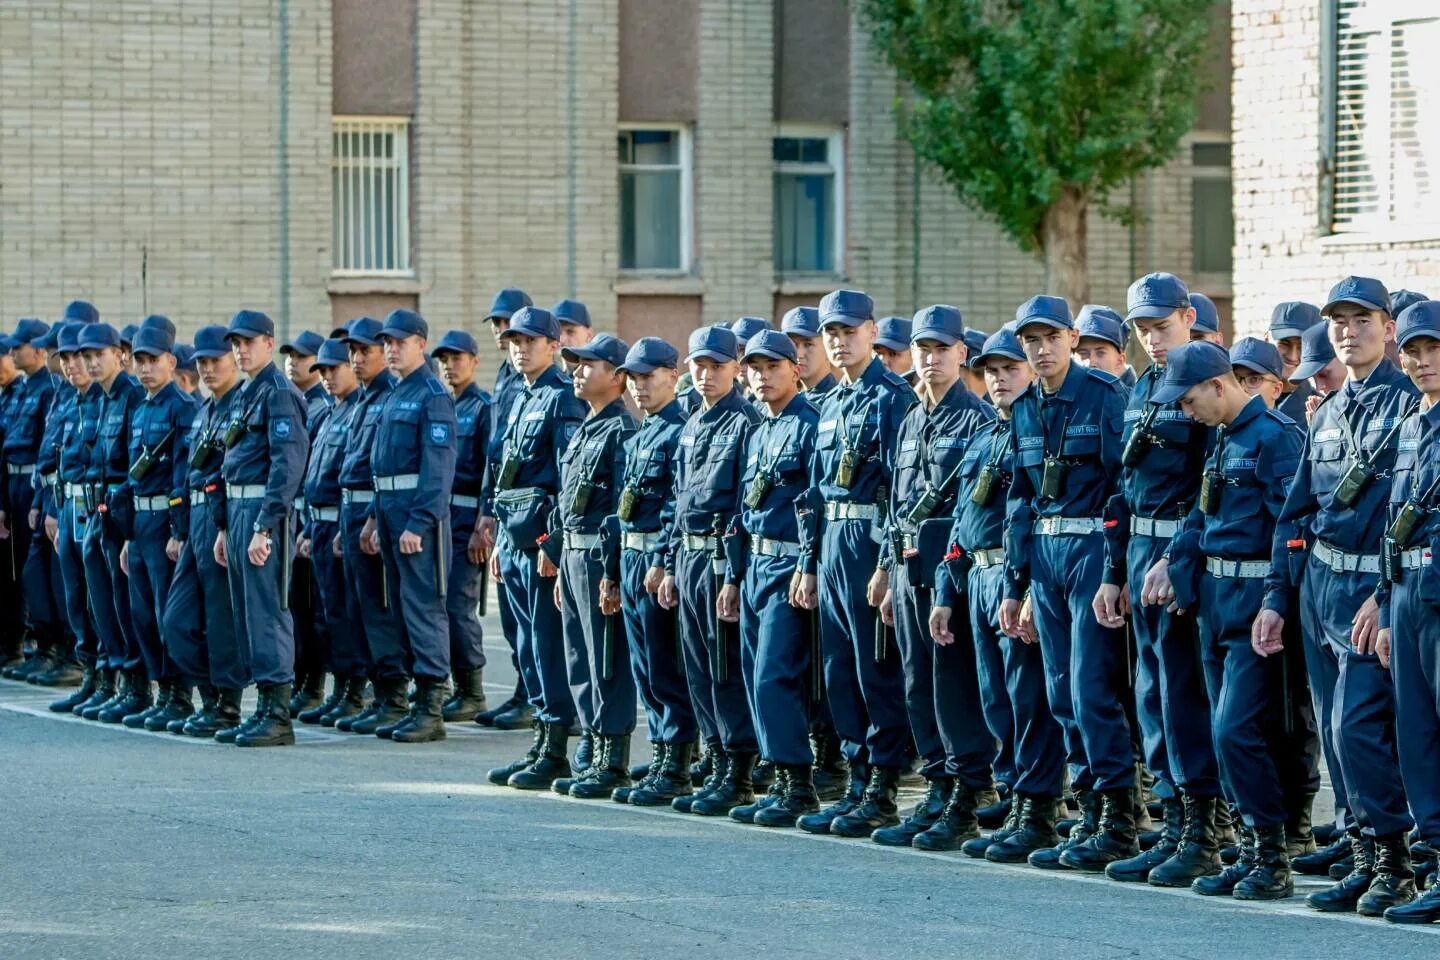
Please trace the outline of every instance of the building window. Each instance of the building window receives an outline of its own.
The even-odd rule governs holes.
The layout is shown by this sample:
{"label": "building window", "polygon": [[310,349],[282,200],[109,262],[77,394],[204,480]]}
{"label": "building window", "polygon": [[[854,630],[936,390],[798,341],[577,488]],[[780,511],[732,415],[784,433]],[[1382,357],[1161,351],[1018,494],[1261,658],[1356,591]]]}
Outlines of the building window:
{"label": "building window", "polygon": [[688,131],[684,128],[637,128],[623,128],[618,135],[620,214],[620,266],[621,270],[682,272],[689,270],[690,164]]}
{"label": "building window", "polygon": [[773,140],[774,180],[774,266],[778,274],[835,274],[839,272],[839,252],[843,247],[842,203],[843,181],[843,133],[837,129],[804,130],[783,127]]}
{"label": "building window", "polygon": [[1232,200],[1231,145],[1227,142],[1196,142],[1191,145],[1192,175],[1192,272],[1196,274],[1229,274],[1232,269],[1232,249],[1234,241],[1234,225]]}
{"label": "building window", "polygon": [[1333,223],[1335,232],[1376,232],[1395,227],[1440,227],[1440,141],[1434,134],[1440,127],[1440,60],[1434,53],[1440,46],[1440,11],[1432,0],[1336,0]]}
{"label": "building window", "polygon": [[409,213],[408,120],[403,118],[354,116],[332,118],[332,228],[333,274],[339,276],[410,276]]}

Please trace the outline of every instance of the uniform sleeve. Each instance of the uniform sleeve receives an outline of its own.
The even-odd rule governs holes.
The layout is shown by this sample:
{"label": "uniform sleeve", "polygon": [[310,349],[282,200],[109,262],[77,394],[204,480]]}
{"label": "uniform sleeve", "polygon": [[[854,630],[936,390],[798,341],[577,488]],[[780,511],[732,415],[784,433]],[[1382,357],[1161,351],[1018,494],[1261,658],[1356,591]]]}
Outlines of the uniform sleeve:
{"label": "uniform sleeve", "polygon": [[1005,599],[1018,601],[1023,598],[1030,585],[1029,561],[1031,542],[1033,538],[1033,513],[1032,502],[1035,494],[1029,473],[1019,462],[1018,433],[1012,429],[1010,443],[1015,464],[1006,503],[1005,554]]}
{"label": "uniform sleeve", "polygon": [[509,411],[505,409],[502,400],[505,394],[497,391],[496,398],[489,403],[486,425],[485,463],[481,475],[482,479],[480,495],[479,518],[494,518],[494,499],[496,480],[496,472],[500,467],[503,456],[503,440],[506,428],[505,420]]}
{"label": "uniform sleeve", "polygon": [[678,469],[678,431],[672,431],[674,435],[667,451],[668,462],[672,465],[671,474],[672,485],[663,498],[659,516],[660,524],[657,549],[650,555],[649,566],[666,569],[672,552],[671,546],[676,514],[676,502],[673,493],[674,471]]}
{"label": "uniform sleeve", "polygon": [[272,388],[265,400],[267,414],[266,421],[269,457],[269,468],[258,523],[277,532],[285,522],[303,482],[309,447],[308,435],[305,428],[305,410],[302,402],[292,389],[282,386]]}
{"label": "uniform sleeve", "polygon": [[[426,400],[419,424],[419,479],[405,526],[407,532],[423,535],[437,529],[442,520],[448,516],[457,455],[457,419],[453,401],[447,394],[432,391]],[[449,549],[448,544],[441,544],[440,549]]]}
{"label": "uniform sleeve", "polygon": [[171,475],[168,495],[169,505],[168,516],[172,537],[177,540],[185,540],[188,536],[189,509],[188,505],[189,439],[196,414],[197,404],[190,396],[182,394],[172,408],[172,426],[174,433],[171,442]]}
{"label": "uniform sleeve", "polygon": [[[1292,612],[1293,599],[1299,588],[1303,558],[1307,555],[1311,520],[1320,507],[1312,488],[1310,458],[1310,441],[1307,436],[1296,461],[1292,478],[1283,497],[1283,505],[1275,515],[1276,523],[1272,541],[1271,566],[1265,581],[1265,595],[1263,609],[1275,611],[1288,618]],[[1266,493],[1266,509],[1273,509],[1271,491]]]}
{"label": "uniform sleeve", "polygon": [[627,424],[612,430],[610,438],[611,450],[608,491],[609,496],[605,519],[602,524],[606,531],[615,530],[615,535],[602,537],[602,543],[606,548],[603,554],[603,563],[606,578],[618,582],[620,577],[621,548],[618,533],[618,511],[620,497],[624,487],[631,438],[635,435],[635,428]]}

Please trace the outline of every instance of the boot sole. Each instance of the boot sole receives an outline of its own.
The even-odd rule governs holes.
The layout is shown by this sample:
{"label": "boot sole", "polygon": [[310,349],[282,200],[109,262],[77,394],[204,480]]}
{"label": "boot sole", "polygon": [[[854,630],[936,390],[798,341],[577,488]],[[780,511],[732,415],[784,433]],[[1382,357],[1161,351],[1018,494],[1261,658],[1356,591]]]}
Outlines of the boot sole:
{"label": "boot sole", "polygon": [[280,746],[291,746],[295,744],[293,733],[288,736],[260,741],[250,741],[237,738],[235,742],[236,746],[244,748],[258,748]]}
{"label": "boot sole", "polygon": [[414,737],[403,734],[397,737],[392,735],[389,739],[394,743],[413,744],[442,741],[448,738],[445,731],[441,730],[437,732],[423,737]]}
{"label": "boot sole", "polygon": [[1312,902],[1307,897],[1306,904],[1307,907],[1318,912],[1331,913],[1357,913],[1357,903],[1321,903],[1319,904]]}
{"label": "boot sole", "polygon": [[1232,892],[1233,899],[1244,901],[1259,902],[1280,900],[1292,897],[1294,893],[1293,883],[1282,891],[1245,891],[1238,888]]}

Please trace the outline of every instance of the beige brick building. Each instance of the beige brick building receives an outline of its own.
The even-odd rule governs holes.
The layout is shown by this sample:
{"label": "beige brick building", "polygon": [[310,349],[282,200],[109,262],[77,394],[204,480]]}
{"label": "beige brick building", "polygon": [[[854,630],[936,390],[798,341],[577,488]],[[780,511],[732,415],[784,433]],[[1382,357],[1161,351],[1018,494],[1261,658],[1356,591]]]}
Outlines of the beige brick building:
{"label": "beige brick building", "polygon": [[[223,320],[242,304],[267,310],[289,332],[415,304],[438,327],[477,327],[495,287],[517,283],[544,305],[567,295],[585,300],[600,327],[681,338],[695,325],[751,313],[772,316],[845,283],[869,290],[882,311],[906,313],[935,301],[958,303],[973,324],[992,330],[1044,282],[1043,268],[916,165],[896,129],[892,106],[901,89],[841,0],[256,0],[179,4],[157,0],[86,4],[36,0],[0,5],[0,314],[53,316],[68,297],[90,296],[116,324],[164,311],[184,330]],[[1137,181],[1129,192],[1145,219],[1134,229],[1096,220],[1090,229],[1094,297],[1120,303],[1130,278],[1152,269],[1176,270],[1229,311],[1230,289],[1228,7],[1217,9],[1211,82],[1196,129],[1171,167]],[[1236,2],[1238,22],[1260,3]]]}

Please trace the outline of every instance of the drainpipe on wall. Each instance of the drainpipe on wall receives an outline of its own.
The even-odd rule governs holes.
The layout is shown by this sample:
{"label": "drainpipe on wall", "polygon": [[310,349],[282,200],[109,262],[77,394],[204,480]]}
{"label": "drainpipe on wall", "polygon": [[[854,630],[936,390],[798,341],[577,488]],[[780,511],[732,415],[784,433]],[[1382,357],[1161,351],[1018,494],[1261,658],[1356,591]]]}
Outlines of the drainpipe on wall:
{"label": "drainpipe on wall", "polygon": [[290,184],[288,166],[289,115],[288,103],[289,93],[289,57],[288,0],[278,0],[279,30],[278,70],[279,74],[278,131],[277,138],[280,230],[279,235],[279,315],[280,340],[286,341],[290,339],[291,313],[290,280]]}
{"label": "drainpipe on wall", "polygon": [[567,296],[573,298],[577,297],[577,252],[576,241],[577,219],[577,155],[578,151],[577,110],[577,0],[568,0],[567,66],[567,223],[566,274]]}
{"label": "drainpipe on wall", "polygon": [[920,159],[916,150],[912,146],[912,182],[911,186],[912,222],[911,304],[909,312],[913,314],[919,307],[921,280],[921,208]]}

